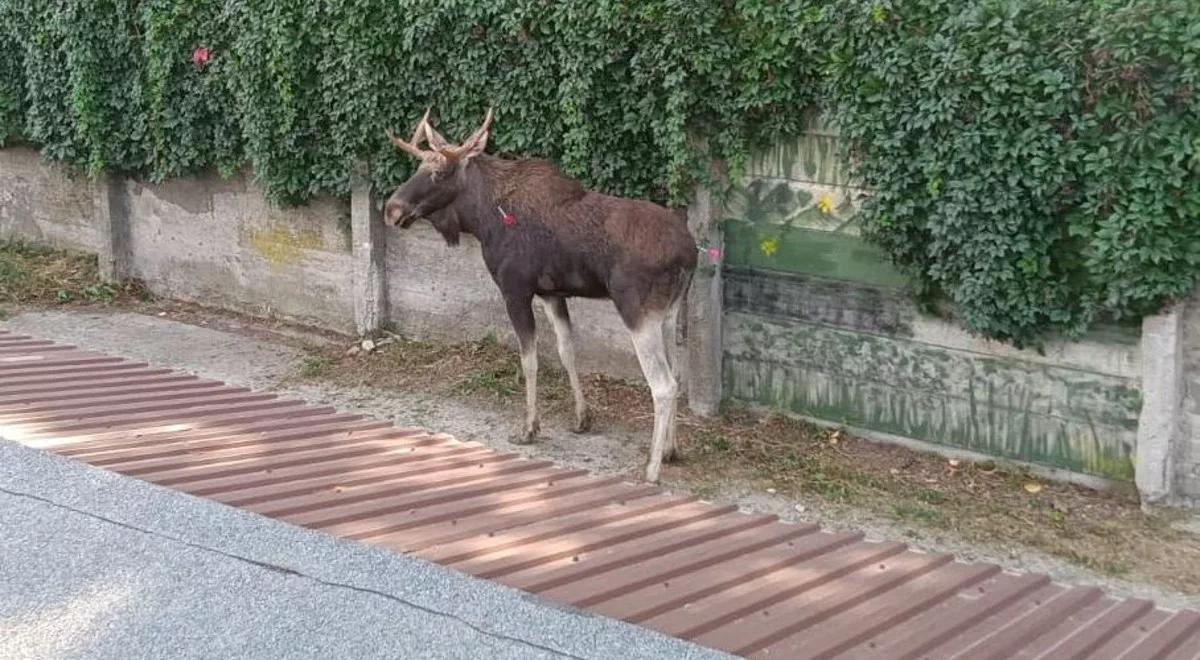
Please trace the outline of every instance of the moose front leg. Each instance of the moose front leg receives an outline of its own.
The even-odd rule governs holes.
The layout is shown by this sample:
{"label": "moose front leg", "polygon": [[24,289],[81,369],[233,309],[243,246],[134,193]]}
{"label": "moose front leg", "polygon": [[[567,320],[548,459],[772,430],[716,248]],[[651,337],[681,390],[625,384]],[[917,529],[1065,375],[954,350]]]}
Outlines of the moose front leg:
{"label": "moose front leg", "polygon": [[506,296],[507,310],[519,344],[521,362],[526,393],[526,419],[523,431],[513,441],[518,444],[528,444],[535,441],[540,429],[537,408],[537,369],[536,327],[532,307],[532,295],[527,296]]}

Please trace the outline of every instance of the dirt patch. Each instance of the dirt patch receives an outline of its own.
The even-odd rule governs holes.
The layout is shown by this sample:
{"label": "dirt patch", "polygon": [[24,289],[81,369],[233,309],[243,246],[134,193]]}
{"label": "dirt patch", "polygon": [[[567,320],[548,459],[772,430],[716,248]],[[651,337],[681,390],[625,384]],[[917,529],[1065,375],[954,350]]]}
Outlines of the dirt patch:
{"label": "dirt patch", "polygon": [[[290,382],[321,382],[344,387],[368,387],[384,391],[418,391],[441,397],[451,397],[481,405],[498,405],[509,411],[524,409],[524,391],[519,360],[514,351],[503,345],[494,337],[486,337],[478,341],[449,344],[414,341],[389,335],[379,349],[369,354],[346,355],[345,345],[310,348]],[[639,408],[634,417],[644,415],[649,423],[651,401],[648,393],[623,381],[596,374],[584,376],[585,389],[597,421],[606,425],[621,424],[625,431],[640,432],[640,427],[631,425],[614,411],[629,410],[628,403]],[[566,373],[542,362],[539,369],[538,395],[540,415],[556,424],[569,424],[568,415],[573,413],[573,402]]]}
{"label": "dirt patch", "polygon": [[820,430],[780,415],[759,416],[735,411],[710,424],[693,425],[687,434],[688,461],[680,468],[680,477],[696,486],[747,479],[766,492],[819,503],[827,517],[861,518],[864,513],[907,528],[907,537],[941,536],[976,545],[1001,544],[1015,549],[1040,551],[1106,575],[1132,577],[1191,594],[1200,594],[1200,539],[1170,526],[1183,513],[1167,511],[1145,514],[1133,492],[1100,492],[1073,485],[1039,480],[1015,466],[952,460],[899,447],[869,442],[837,431]]}
{"label": "dirt patch", "polygon": [[149,296],[137,282],[130,282],[117,285],[103,282],[99,276],[96,256],[54,250],[17,242],[0,242],[0,316],[14,312],[17,304],[51,305],[108,304],[147,300]]}

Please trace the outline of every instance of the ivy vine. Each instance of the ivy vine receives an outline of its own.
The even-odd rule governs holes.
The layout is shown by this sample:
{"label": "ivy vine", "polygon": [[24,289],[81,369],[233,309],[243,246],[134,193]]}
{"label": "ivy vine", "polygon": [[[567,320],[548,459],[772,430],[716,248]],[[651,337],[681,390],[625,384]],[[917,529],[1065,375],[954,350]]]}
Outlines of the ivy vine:
{"label": "ivy vine", "polygon": [[272,198],[286,203],[349,192],[351,171],[364,159],[382,190],[404,179],[412,165],[381,138],[387,128],[404,133],[430,104],[444,133],[452,137],[472,130],[487,105],[497,107],[493,151],[553,158],[587,185],[614,193],[682,203],[712,158],[726,161],[735,179],[753,150],[800,135],[806,109],[819,104],[843,132],[857,176],[873,191],[863,210],[864,229],[933,296],[949,298],[969,330],[1023,344],[1057,331],[1078,335],[1100,318],[1136,317],[1192,290],[1200,270],[1200,86],[1200,4],[1189,0],[678,0],[559,2],[544,0],[311,0],[0,0],[0,144],[20,139],[38,145],[46,157],[91,171],[114,170],[159,180],[216,169],[226,175],[247,164]]}
{"label": "ivy vine", "polygon": [[4,146],[19,135],[24,115],[24,97],[25,87],[24,82],[23,61],[19,39],[11,24],[3,23],[0,27],[0,146]]}
{"label": "ivy vine", "polygon": [[827,14],[832,50],[825,77],[827,105],[852,147],[858,175],[874,189],[862,213],[867,233],[922,282],[928,295],[949,298],[968,330],[1024,345],[1054,332],[1078,337],[1097,320],[1137,317],[1193,290],[1200,268],[1200,6],[1189,0],[1115,2],[1050,0],[910,0],[883,2],[842,2]]}

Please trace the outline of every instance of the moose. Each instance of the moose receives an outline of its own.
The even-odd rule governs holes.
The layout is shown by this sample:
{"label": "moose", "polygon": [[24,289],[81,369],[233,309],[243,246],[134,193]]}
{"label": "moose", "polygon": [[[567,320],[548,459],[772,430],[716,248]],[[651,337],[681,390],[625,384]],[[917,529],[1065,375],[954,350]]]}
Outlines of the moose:
{"label": "moose", "polygon": [[681,214],[650,202],[611,196],[588,190],[547,161],[536,159],[503,159],[485,154],[492,122],[491,107],[478,129],[459,145],[449,143],[430,125],[428,109],[407,142],[388,131],[390,144],[420,161],[415,173],[392,193],[382,212],[386,226],[408,228],[418,219],[427,219],[450,247],[458,244],[462,233],[472,234],[480,244],[485,265],[501,293],[519,345],[526,397],[526,419],[516,442],[533,443],[538,435],[536,330],[532,299],[538,298],[554,327],[560,359],[572,388],[575,410],[574,433],[588,432],[592,420],[576,368],[573,330],[566,300],[573,297],[610,299],[628,330],[653,399],[654,425],[645,479],[657,482],[662,462],[675,456],[675,420],[678,389],[672,348],[679,309],[697,264],[697,246]]}

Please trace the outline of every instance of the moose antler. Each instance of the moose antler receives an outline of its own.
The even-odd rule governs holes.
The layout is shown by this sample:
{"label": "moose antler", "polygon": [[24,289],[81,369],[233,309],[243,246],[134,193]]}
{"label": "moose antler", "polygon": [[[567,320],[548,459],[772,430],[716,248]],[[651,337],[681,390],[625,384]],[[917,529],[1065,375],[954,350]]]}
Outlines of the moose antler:
{"label": "moose antler", "polygon": [[493,115],[493,108],[489,106],[481,126],[459,146],[438,150],[448,157],[454,158],[458,158],[467,153],[481,151],[486,145],[487,140]]}
{"label": "moose antler", "polygon": [[[414,131],[411,139],[407,142],[397,136],[389,130],[387,134],[388,139],[394,146],[411,155],[423,160],[434,153],[423,149],[417,146],[423,137],[428,138],[431,129],[428,124],[428,120],[431,110],[431,106],[426,112]],[[430,140],[431,145],[437,148],[437,145]]]}
{"label": "moose antler", "polygon": [[420,123],[424,128],[426,137],[431,147],[435,150],[441,152],[453,147],[439,132],[435,130],[429,122],[429,109]]}
{"label": "moose antler", "polygon": [[[436,154],[450,160],[456,160],[469,153],[481,151],[486,145],[494,110],[489,106],[482,124],[468,139],[458,146],[452,145],[428,123],[432,108],[428,108],[415,130],[411,139],[406,142],[389,131],[387,135],[390,142],[398,148],[420,159],[425,159]],[[424,150],[417,146],[423,137],[433,150]]]}
{"label": "moose antler", "polygon": [[493,108],[489,106],[484,119],[481,125],[464,144],[464,146],[486,140],[488,136],[493,117]]}

